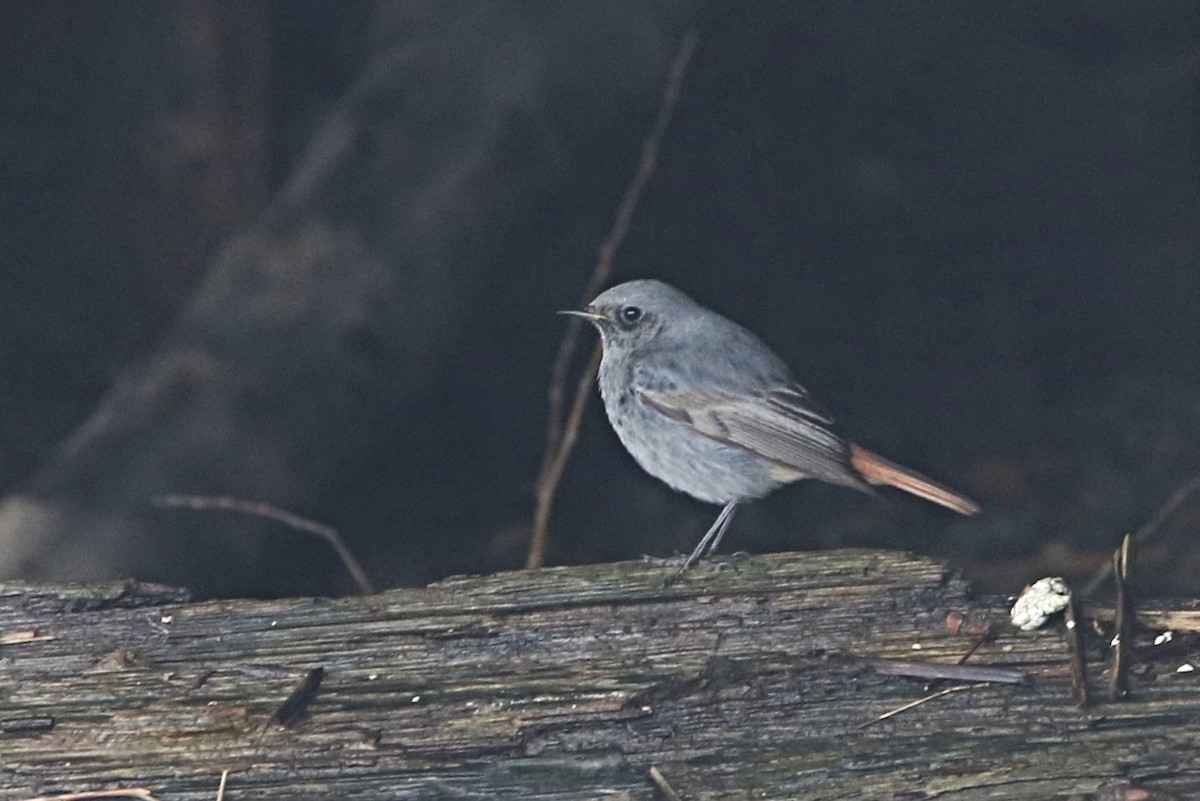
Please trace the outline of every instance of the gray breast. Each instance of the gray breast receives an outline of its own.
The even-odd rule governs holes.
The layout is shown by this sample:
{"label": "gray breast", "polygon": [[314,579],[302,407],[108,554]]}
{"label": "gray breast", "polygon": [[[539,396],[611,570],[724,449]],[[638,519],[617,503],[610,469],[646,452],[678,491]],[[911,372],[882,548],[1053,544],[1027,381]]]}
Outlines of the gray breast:
{"label": "gray breast", "polygon": [[772,475],[772,463],[744,450],[715,441],[645,405],[631,388],[631,383],[601,369],[600,388],[608,417],[621,442],[642,468],[674,489],[710,503],[723,504],[733,500],[749,500],[766,494],[785,482]]}

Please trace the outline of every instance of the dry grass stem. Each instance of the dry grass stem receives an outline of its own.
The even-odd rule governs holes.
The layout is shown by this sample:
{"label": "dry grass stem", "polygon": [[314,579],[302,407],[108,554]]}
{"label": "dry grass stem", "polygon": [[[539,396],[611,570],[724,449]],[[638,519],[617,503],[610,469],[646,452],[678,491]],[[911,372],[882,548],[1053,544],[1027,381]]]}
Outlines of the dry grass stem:
{"label": "dry grass stem", "polygon": [[[568,368],[575,354],[583,321],[572,317],[560,345],[552,369],[548,397],[548,416],[546,442],[542,466],[537,483],[536,505],[526,566],[532,568],[544,564],[548,541],[548,524],[553,501],[567,461],[575,443],[583,408],[593,385],[600,353],[598,344],[586,371],[576,385],[576,392],[569,412],[564,414]],[[618,207],[612,228],[599,249],[597,261],[583,296],[584,303],[596,295],[609,278],[615,253],[624,240],[641,196],[655,170],[661,142],[669,126],[682,89],[684,76],[695,49],[697,38],[694,31],[688,31],[673,56],[656,119],[645,140],[637,169]]]}
{"label": "dry grass stem", "polygon": [[[1196,475],[1175,490],[1165,503],[1157,509],[1153,516],[1131,535],[1134,544],[1144,543],[1171,517],[1177,512],[1190,497],[1200,491],[1200,475]],[[1078,597],[1085,598],[1093,594],[1112,573],[1113,565],[1110,561],[1097,571],[1078,593]]]}
{"label": "dry grass stem", "polygon": [[960,692],[992,686],[990,682],[962,685],[946,688],[886,712],[874,719],[865,722],[859,725],[860,730],[893,717],[928,702],[956,692]]}
{"label": "dry grass stem", "polygon": [[222,496],[202,496],[171,494],[153,497],[152,502],[157,506],[171,508],[182,508],[205,511],[229,511],[251,515],[278,522],[292,529],[320,537],[332,547],[362,594],[373,594],[375,590],[362,567],[348,549],[335,529],[279,508],[268,503]]}
{"label": "dry grass stem", "polygon": [[1133,623],[1135,617],[1133,596],[1128,582],[1133,543],[1133,537],[1126,534],[1120,547],[1113,555],[1113,574],[1116,584],[1116,616],[1113,639],[1115,643],[1113,660],[1109,680],[1109,692],[1111,700],[1120,700],[1128,697],[1129,691],[1128,680]]}
{"label": "dry grass stem", "polygon": [[649,776],[655,785],[669,801],[682,801],[681,797],[673,788],[659,769],[655,766],[651,766],[649,770]]}
{"label": "dry grass stem", "polygon": [[940,681],[970,681],[1022,685],[1028,683],[1028,676],[1022,671],[1017,669],[980,665],[949,664],[914,662],[881,659],[872,661],[872,666],[879,675],[926,679]]}
{"label": "dry grass stem", "polygon": [[87,791],[51,796],[41,796],[33,798],[22,799],[21,801],[87,801],[91,799],[116,799],[127,798],[139,801],[157,801],[148,789],[142,788],[125,788],[108,790]]}
{"label": "dry grass stem", "polygon": [[1065,611],[1065,637],[1068,647],[1072,696],[1079,707],[1084,708],[1090,705],[1090,693],[1088,684],[1086,654],[1083,643],[1080,624],[1081,618],[1078,611],[1076,601],[1071,598]]}

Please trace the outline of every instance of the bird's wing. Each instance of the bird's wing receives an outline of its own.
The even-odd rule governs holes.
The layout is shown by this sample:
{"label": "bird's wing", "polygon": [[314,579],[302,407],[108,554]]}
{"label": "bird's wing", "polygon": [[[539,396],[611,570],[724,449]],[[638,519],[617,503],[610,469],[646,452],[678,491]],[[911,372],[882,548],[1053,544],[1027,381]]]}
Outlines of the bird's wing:
{"label": "bird's wing", "polygon": [[747,450],[803,475],[840,483],[856,485],[862,483],[848,466],[847,444],[826,427],[830,419],[813,406],[807,393],[797,387],[788,386],[756,393],[739,394],[718,388],[690,389],[661,385],[638,387],[637,392],[646,405],[667,417],[719,442]]}
{"label": "bird's wing", "polygon": [[769,390],[766,394],[771,403],[784,409],[789,413],[801,415],[823,424],[830,425],[834,424],[834,419],[828,411],[814,399],[808,391],[798,384],[791,383],[781,388]]}

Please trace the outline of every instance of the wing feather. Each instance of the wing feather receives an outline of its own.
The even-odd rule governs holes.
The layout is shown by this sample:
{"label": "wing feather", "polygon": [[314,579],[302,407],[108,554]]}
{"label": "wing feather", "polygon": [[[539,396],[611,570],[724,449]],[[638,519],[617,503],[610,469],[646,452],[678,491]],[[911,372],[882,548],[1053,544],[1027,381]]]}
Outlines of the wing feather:
{"label": "wing feather", "polygon": [[653,389],[642,387],[637,392],[647,405],[671,419],[689,426],[699,433],[722,443],[747,450],[790,469],[803,476],[859,487],[864,483],[848,465],[848,444],[826,427],[829,418],[814,407],[803,389],[788,387],[752,395],[739,395],[709,388],[698,390],[662,387]]}

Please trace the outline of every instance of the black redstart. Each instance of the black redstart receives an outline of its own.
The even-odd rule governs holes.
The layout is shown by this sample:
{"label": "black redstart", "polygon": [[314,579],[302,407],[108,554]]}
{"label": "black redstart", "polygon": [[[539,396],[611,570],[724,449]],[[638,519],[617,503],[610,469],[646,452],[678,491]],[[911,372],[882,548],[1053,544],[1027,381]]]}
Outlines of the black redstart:
{"label": "black redstart", "polygon": [[967,515],[980,511],[976,502],[838,436],[829,429],[833,421],[791,376],[784,362],[750,331],[699,304],[672,287],[655,280],[635,280],[615,286],[600,294],[585,309],[562,312],[584,318],[598,328],[604,346],[598,384],[608,417],[621,442],[642,468],[674,489],[710,503],[723,505],[721,513],[679,570],[681,575],[703,556],[714,552],[739,503],[758,498],[785,484],[810,477],[872,493],[872,485],[889,485]]}

